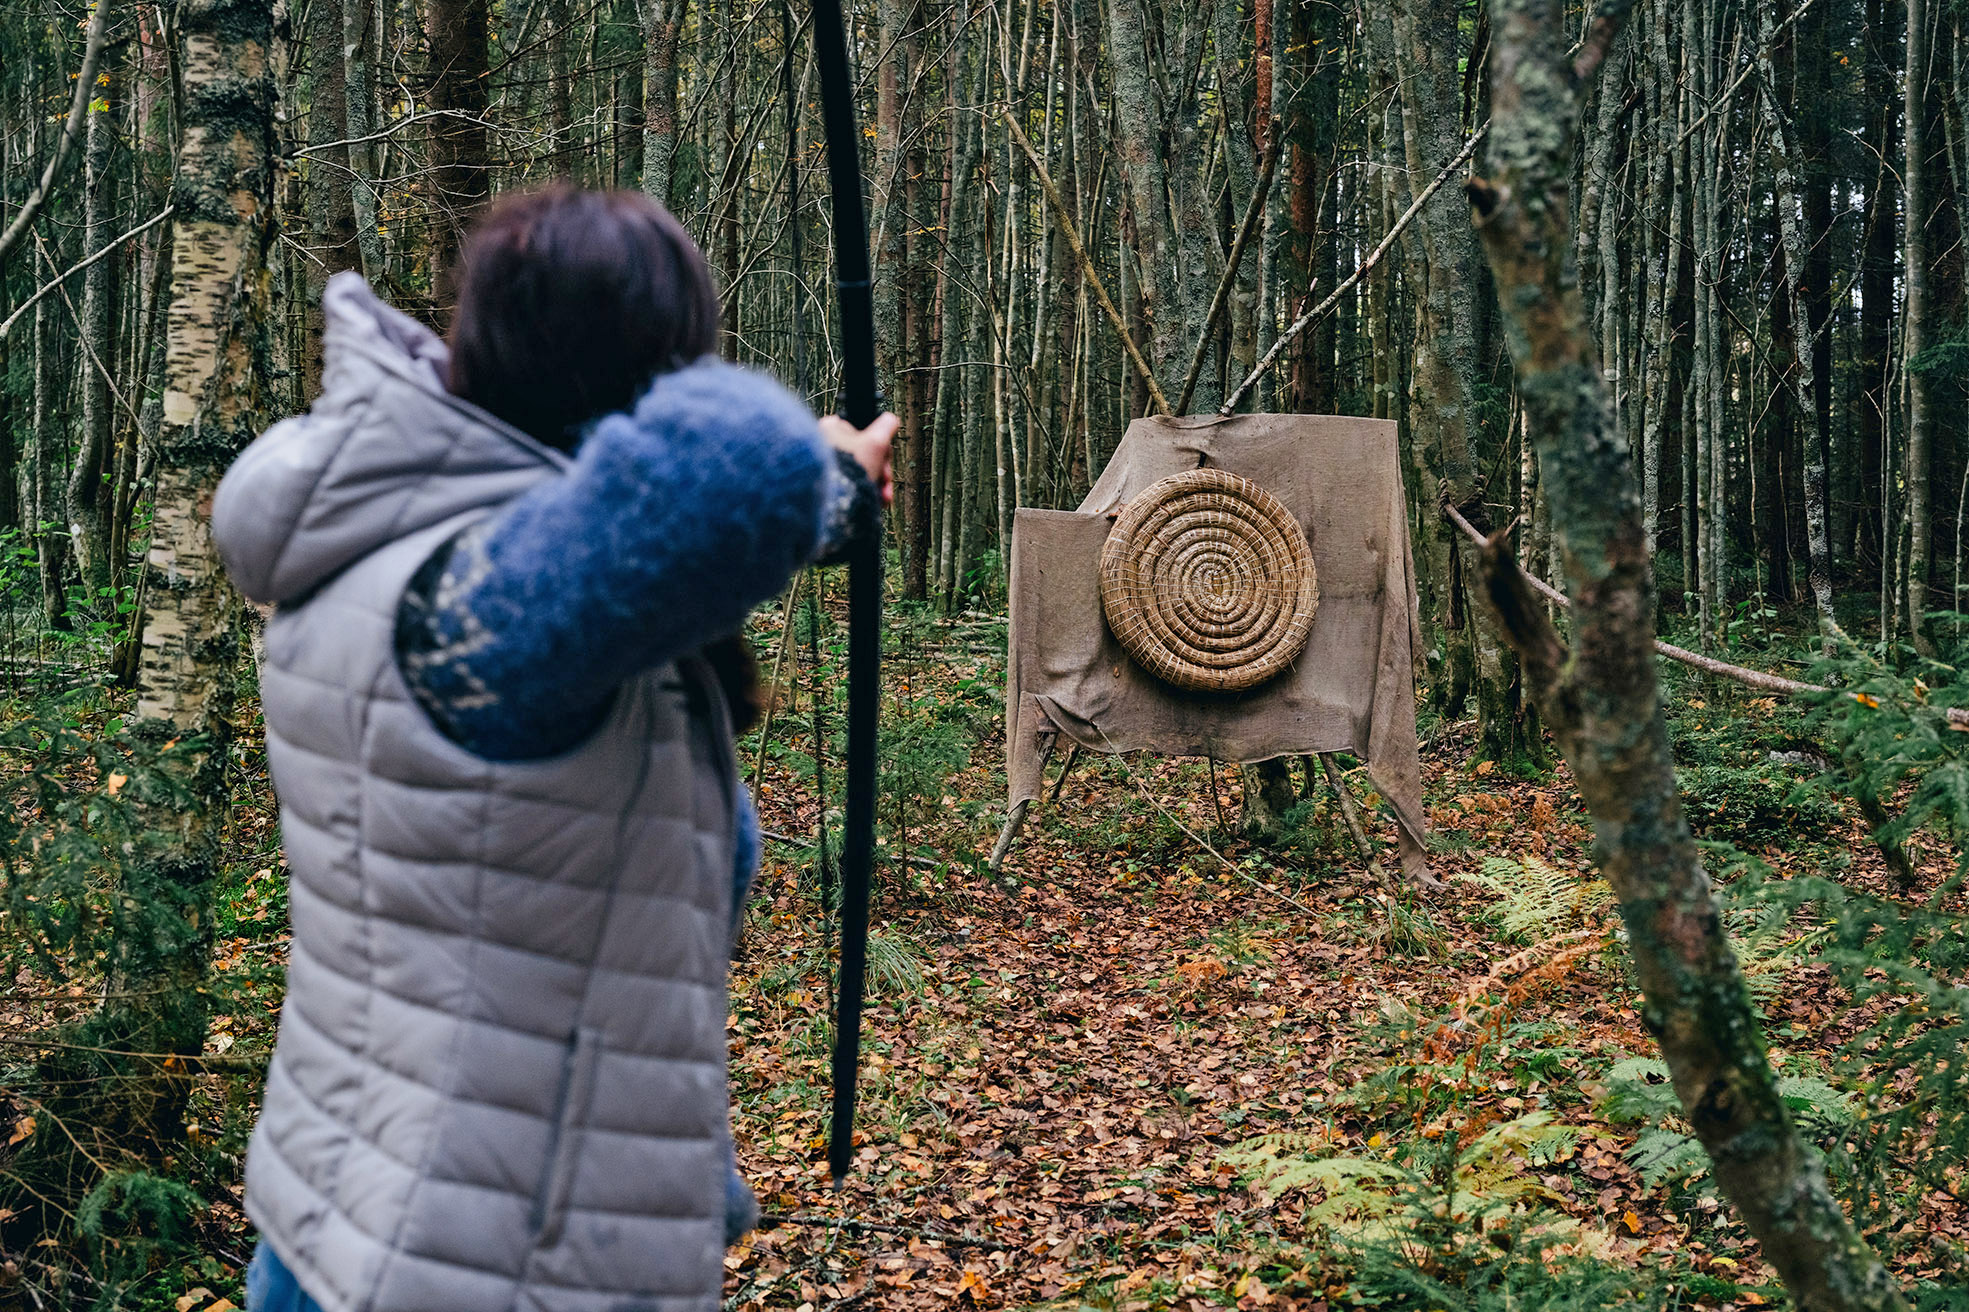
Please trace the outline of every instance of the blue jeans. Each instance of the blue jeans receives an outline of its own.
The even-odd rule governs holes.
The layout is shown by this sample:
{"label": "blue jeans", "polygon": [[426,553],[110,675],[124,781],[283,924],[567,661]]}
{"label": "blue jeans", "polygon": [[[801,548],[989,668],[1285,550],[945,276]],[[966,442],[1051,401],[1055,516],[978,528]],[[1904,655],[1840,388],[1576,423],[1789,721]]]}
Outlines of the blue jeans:
{"label": "blue jeans", "polygon": [[246,1275],[245,1312],[322,1312],[321,1306],[302,1291],[291,1273],[263,1240],[258,1245]]}

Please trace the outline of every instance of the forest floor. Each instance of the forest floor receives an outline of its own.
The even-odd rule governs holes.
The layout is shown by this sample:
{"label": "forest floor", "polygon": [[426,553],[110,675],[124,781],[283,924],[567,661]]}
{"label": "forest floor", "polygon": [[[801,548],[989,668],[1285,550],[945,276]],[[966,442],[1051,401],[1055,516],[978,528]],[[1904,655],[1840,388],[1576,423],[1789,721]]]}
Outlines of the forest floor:
{"label": "forest floor", "polygon": [[[822,699],[829,797],[839,796],[839,632],[793,649],[759,786],[767,860],[738,945],[731,1026],[735,1137],[769,1224],[727,1255],[728,1308],[1296,1309],[1311,1312],[1370,1305],[1443,1311],[1611,1306],[1749,1308],[1782,1301],[1782,1291],[1708,1183],[1660,1085],[1606,890],[1592,875],[1589,826],[1563,766],[1541,771],[1481,757],[1474,724],[1424,722],[1423,768],[1439,892],[1382,889],[1350,842],[1323,782],[1290,817],[1285,840],[1261,846],[1237,835],[1239,772],[1194,761],[1083,756],[1057,804],[1038,809],[997,881],[983,867],[1003,812],[1003,619],[902,616],[891,627],[879,874],[854,1174],[836,1194],[824,1165],[831,999],[830,934],[816,894],[813,691]],[[230,1074],[203,1077],[190,1131],[201,1193],[218,1200],[198,1225],[197,1259],[147,1278],[159,1306],[201,1312],[230,1307],[253,1236],[238,1207],[238,1170],[278,1012],[286,934],[284,863],[260,745],[247,733],[218,930],[210,1052]],[[1671,727],[1698,831],[1759,855],[1781,874],[1827,871],[1885,892],[1889,876],[1857,818],[1791,793],[1811,769],[1768,758],[1793,743],[1793,711],[1775,702],[1686,685],[1669,689]],[[1779,1070],[1793,1079],[1804,1119],[1836,1099],[1830,1055],[1860,1024],[1784,933],[1763,935],[1732,911]],[[1936,1194],[1896,1238],[1903,1277],[1962,1281],[1969,1208]],[[32,1034],[87,1014],[97,995],[80,987],[7,1006],[8,1028]],[[1348,775],[1381,841],[1393,832],[1361,770]],[[1931,887],[1949,858],[1937,851],[1924,876]]]}
{"label": "forest floor", "polygon": [[[1003,804],[1002,739],[985,713],[1002,668],[991,645],[942,643],[904,665],[917,682],[896,727],[957,717],[975,734],[962,765],[928,781],[904,809],[911,860],[883,866],[854,1175],[837,1195],[823,1157],[830,1001],[811,850],[786,842],[816,833],[809,757],[773,752],[761,797],[769,854],[734,976],[733,1083],[741,1166],[777,1224],[729,1253],[728,1307],[1041,1307],[1067,1309],[1341,1308],[1367,1300],[1363,1269],[1379,1267],[1381,1288],[1422,1292],[1468,1279],[1523,1286],[1517,1307],[1537,1306],[1553,1263],[1572,1266],[1572,1286],[1544,1290],[1556,1305],[1756,1307],[1783,1295],[1703,1176],[1674,1179],[1675,1122],[1635,1118],[1636,1060],[1654,1056],[1603,887],[1591,875],[1589,825],[1563,766],[1522,779],[1474,753],[1475,725],[1434,726],[1423,753],[1439,893],[1385,892],[1367,872],[1322,787],[1294,817],[1292,842],[1259,848],[1219,828],[1240,806],[1236,770],[1218,771],[1220,812],[1203,762],[1082,757],[1058,804],[1036,814],[996,884],[982,870]],[[1785,813],[1786,780],[1753,797],[1704,792],[1691,809],[1785,872],[1849,855],[1842,878],[1885,886],[1886,872],[1860,824],[1842,815]],[[1744,950],[1779,1068],[1809,1092],[1854,1022],[1778,939]],[[1715,724],[1739,751],[1786,741],[1778,704],[1733,697],[1717,715],[1699,691],[1675,697],[1680,741]],[[1225,1154],[1264,1135],[1272,1163],[1302,1165],[1297,1187],[1257,1190]],[[1969,1238],[1959,1202],[1936,1195],[1921,1214],[1935,1234]],[[1528,1226],[1546,1261],[1502,1257]]]}

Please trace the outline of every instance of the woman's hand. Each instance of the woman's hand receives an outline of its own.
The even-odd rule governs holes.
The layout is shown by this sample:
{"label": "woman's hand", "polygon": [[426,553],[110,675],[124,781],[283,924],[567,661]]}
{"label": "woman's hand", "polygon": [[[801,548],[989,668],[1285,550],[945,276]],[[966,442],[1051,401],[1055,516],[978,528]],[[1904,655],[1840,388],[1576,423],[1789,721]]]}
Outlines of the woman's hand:
{"label": "woman's hand", "polygon": [[893,502],[892,442],[901,422],[894,413],[884,413],[865,429],[857,429],[838,416],[829,415],[819,418],[820,433],[830,446],[851,456],[861,466],[880,493],[883,505],[888,506]]}

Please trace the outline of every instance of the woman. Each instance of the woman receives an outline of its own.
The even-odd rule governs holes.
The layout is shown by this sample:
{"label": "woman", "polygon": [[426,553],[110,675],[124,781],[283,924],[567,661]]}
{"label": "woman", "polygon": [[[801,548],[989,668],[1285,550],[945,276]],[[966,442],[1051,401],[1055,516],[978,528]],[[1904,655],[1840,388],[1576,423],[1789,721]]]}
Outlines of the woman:
{"label": "woman", "polygon": [[757,1213],[732,1171],[723,1041],[729,933],[758,852],[757,826],[735,768],[731,735],[751,715],[755,672],[738,629],[751,608],[873,519],[889,496],[890,415],[863,432],[814,416],[775,382],[714,360],[718,305],[703,258],[671,216],[639,195],[555,189],[498,202],[467,243],[449,346],[343,274],[327,288],[324,390],[310,413],[278,424],[239,458],[216,495],[214,537],[241,592],[278,607],[267,629],[261,696],[292,881],[289,989],[247,1169],[246,1210],[263,1234],[247,1294],[251,1312],[684,1311],[718,1306],[724,1247]]}

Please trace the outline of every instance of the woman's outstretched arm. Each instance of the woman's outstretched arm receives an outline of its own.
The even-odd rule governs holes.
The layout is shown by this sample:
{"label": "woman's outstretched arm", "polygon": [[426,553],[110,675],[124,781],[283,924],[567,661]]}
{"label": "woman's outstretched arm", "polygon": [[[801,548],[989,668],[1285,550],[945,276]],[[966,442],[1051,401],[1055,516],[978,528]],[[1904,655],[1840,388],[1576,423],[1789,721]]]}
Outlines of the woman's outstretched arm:
{"label": "woman's outstretched arm", "polygon": [[798,568],[826,552],[868,518],[880,497],[858,462],[838,458],[799,399],[762,374],[707,360],[660,378],[631,412],[604,417],[582,444],[568,473],[537,486],[442,547],[414,576],[398,612],[398,661],[414,693],[449,737],[487,759],[531,759],[569,749],[593,731],[625,679],[737,630],[753,606],[777,593]]}

